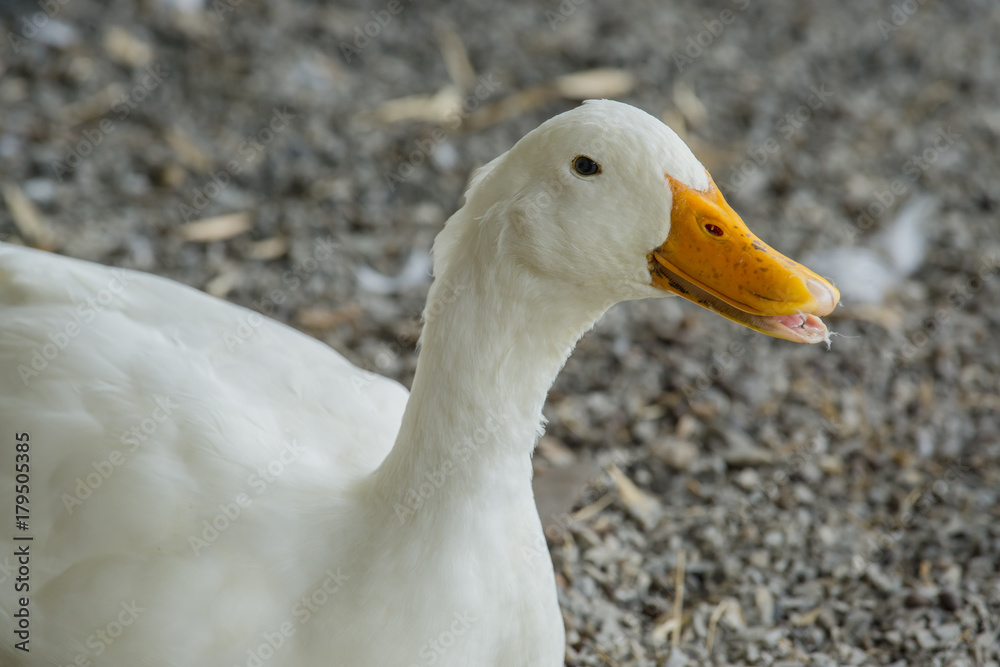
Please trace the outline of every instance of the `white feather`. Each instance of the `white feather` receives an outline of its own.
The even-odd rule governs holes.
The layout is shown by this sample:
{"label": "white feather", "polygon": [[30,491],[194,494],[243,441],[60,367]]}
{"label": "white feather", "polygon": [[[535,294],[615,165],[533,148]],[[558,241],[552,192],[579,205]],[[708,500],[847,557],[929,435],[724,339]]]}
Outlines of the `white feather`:
{"label": "white feather", "polygon": [[887,226],[885,230],[871,238],[870,247],[860,245],[842,246],[820,250],[805,257],[804,261],[814,270],[830,278],[840,291],[846,305],[869,304],[879,305],[922,265],[927,251],[927,221],[937,212],[939,201],[930,195],[919,195],[907,204]]}

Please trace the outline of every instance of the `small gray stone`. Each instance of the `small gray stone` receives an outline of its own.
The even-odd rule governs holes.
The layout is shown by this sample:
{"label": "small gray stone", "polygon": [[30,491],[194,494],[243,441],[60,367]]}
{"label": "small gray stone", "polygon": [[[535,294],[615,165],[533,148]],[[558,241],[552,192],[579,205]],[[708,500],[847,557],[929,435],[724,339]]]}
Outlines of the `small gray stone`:
{"label": "small gray stone", "polygon": [[699,448],[689,441],[677,438],[669,437],[655,442],[651,447],[652,453],[672,469],[679,471],[687,471],[699,455]]}

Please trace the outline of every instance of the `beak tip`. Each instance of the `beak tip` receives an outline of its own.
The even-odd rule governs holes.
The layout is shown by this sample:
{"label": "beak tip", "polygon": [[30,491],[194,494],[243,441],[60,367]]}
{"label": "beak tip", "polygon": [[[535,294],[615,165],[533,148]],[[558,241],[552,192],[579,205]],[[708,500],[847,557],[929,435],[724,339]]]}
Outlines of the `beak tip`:
{"label": "beak tip", "polygon": [[814,314],[821,317],[826,315],[833,311],[839,301],[840,297],[838,290],[826,281],[811,278],[807,280],[807,288],[812,295],[816,302],[816,310]]}

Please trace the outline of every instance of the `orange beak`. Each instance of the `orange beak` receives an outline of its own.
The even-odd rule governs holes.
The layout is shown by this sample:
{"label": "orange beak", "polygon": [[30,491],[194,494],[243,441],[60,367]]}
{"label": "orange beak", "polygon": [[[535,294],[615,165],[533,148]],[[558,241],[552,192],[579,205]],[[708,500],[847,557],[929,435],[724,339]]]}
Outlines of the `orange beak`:
{"label": "orange beak", "polygon": [[835,287],[816,273],[773,250],[757,238],[724,199],[709,174],[709,188],[705,191],[695,190],[667,175],[673,196],[670,230],[666,241],[647,255],[653,285],[697,303],[741,324],[766,334],[796,342],[813,343],[828,340],[829,334],[820,317],[830,313],[839,301],[840,295]]}

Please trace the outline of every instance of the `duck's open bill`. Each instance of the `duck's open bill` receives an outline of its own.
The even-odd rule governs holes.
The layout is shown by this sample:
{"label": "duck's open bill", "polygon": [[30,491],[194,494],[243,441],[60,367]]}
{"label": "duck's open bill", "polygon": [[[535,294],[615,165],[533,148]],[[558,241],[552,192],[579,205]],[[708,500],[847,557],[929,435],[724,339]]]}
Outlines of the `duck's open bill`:
{"label": "duck's open bill", "polygon": [[710,176],[708,190],[697,191],[667,175],[673,195],[670,232],[664,243],[650,252],[648,256],[652,284],[712,310],[727,318],[763,333],[794,342],[817,343],[828,339],[829,334],[820,317],[830,313],[840,300],[839,291],[826,280],[809,269],[777,252],[756,237],[724,199]]}

